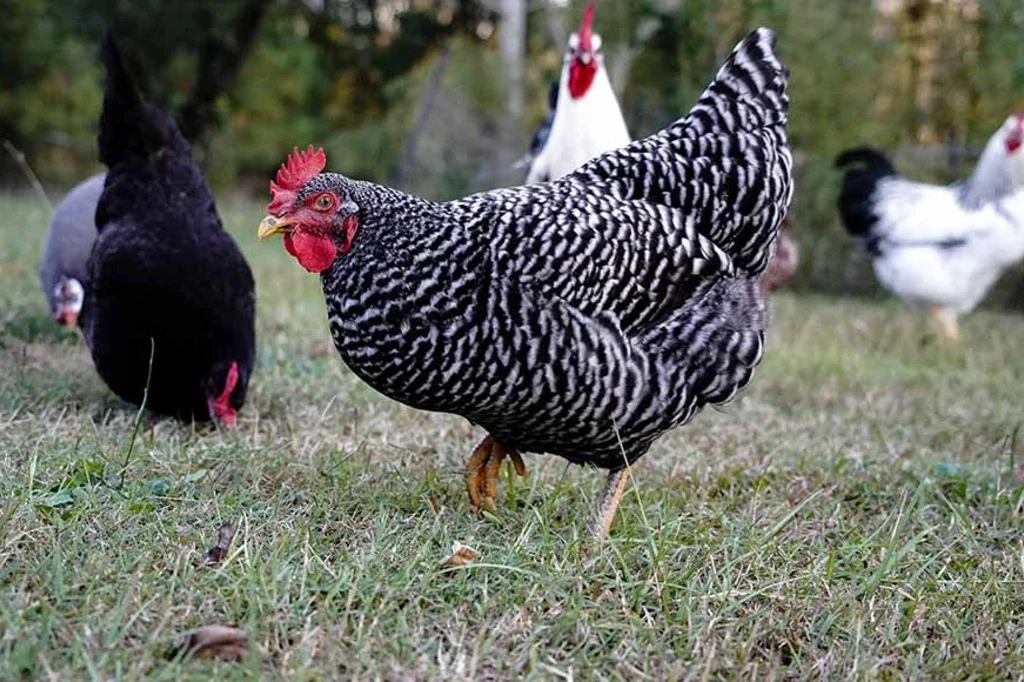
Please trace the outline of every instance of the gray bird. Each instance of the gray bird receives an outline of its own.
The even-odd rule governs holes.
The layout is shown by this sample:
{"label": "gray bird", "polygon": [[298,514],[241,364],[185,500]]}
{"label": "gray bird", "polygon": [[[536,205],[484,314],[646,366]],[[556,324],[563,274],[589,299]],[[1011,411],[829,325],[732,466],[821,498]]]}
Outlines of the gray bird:
{"label": "gray bird", "polygon": [[56,322],[70,329],[74,328],[78,322],[84,300],[85,289],[87,282],[86,265],[97,235],[95,220],[96,208],[104,187],[105,173],[100,173],[89,178],[75,186],[55,208],[44,247],[40,267],[40,284],[47,301],[51,315]]}

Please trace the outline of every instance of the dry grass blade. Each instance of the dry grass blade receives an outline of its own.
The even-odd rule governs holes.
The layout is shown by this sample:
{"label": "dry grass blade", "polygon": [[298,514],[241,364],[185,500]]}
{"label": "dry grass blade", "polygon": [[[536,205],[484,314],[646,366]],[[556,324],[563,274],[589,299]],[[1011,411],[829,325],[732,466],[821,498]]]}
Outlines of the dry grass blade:
{"label": "dry grass blade", "polygon": [[19,149],[9,140],[5,139],[3,145],[8,153],[21,169],[30,183],[34,191],[51,214],[53,211],[54,207],[43,186],[37,175],[32,168],[26,159],[24,152]]}

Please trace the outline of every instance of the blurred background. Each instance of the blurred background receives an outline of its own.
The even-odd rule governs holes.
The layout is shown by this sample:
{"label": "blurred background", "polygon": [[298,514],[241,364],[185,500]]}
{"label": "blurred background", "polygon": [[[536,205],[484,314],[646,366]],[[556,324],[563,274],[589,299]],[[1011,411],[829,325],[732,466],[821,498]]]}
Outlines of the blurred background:
{"label": "blurred background", "polygon": [[[19,151],[53,197],[99,168],[94,141],[103,90],[96,45],[110,25],[128,48],[145,93],[156,103],[175,114],[217,193],[245,193],[262,201],[268,180],[293,145],[319,144],[326,148],[331,169],[443,199],[523,181],[524,171],[512,169],[547,110],[547,89],[560,70],[566,39],[579,22],[584,3],[576,0],[157,0],[4,0],[0,35],[0,139],[9,150],[0,154],[0,189],[29,192],[30,184]],[[790,133],[798,164],[791,230],[803,250],[797,288],[832,293],[872,295],[877,289],[867,261],[840,228],[835,207],[838,183],[832,157],[847,147],[866,143],[891,152],[902,172],[917,179],[948,182],[968,175],[986,140],[1010,112],[1024,107],[1024,3],[1018,0],[598,0],[595,28],[604,38],[605,61],[633,137],[649,134],[685,114],[737,39],[759,24],[778,31],[782,56],[792,71]],[[987,299],[990,307],[1024,309],[1024,274],[1018,269]]]}

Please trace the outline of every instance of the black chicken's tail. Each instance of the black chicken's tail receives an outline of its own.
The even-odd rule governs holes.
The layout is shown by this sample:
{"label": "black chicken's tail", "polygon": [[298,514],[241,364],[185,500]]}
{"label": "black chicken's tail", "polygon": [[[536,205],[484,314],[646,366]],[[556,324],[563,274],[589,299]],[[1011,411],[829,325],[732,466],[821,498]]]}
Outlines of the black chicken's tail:
{"label": "black chicken's tail", "polygon": [[558,103],[560,83],[557,79],[550,84],[548,96],[549,108],[548,113],[543,121],[536,131],[531,142],[530,152],[531,156],[535,157],[540,154],[546,144],[550,134]]}
{"label": "black chicken's tail", "polygon": [[844,226],[851,235],[868,239],[878,218],[874,211],[874,193],[880,179],[898,175],[891,162],[881,152],[865,147],[846,150],[836,158],[835,167],[845,170],[839,201],[839,210]]}
{"label": "black chicken's tail", "polygon": [[179,136],[172,120],[156,108],[144,100],[128,68],[120,48],[112,33],[108,31],[101,45],[101,57],[107,74],[98,142],[100,160],[109,167],[132,158],[146,158],[160,150]]}

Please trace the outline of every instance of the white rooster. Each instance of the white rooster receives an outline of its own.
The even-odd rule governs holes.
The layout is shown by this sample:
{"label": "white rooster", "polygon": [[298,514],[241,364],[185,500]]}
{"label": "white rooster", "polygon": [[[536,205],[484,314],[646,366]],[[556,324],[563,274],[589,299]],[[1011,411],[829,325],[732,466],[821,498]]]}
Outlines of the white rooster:
{"label": "white rooster", "polygon": [[593,32],[594,3],[590,3],[584,13],[579,30],[570,36],[559,83],[557,97],[550,97],[554,114],[549,134],[542,147],[533,159],[527,178],[527,184],[559,179],[597,156],[628,145],[631,141],[623,116],[606,71],[601,50],[601,37]]}
{"label": "white rooster", "polygon": [[851,149],[837,157],[836,166],[846,170],[839,202],[840,215],[848,231],[864,242],[874,259],[874,270],[882,286],[908,302],[928,307],[948,340],[959,341],[958,317],[974,309],[1002,273],[1024,257],[1024,112],[1012,115],[990,139],[971,178],[951,186],[938,186],[910,181],[898,175],[888,158],[868,148]]}

